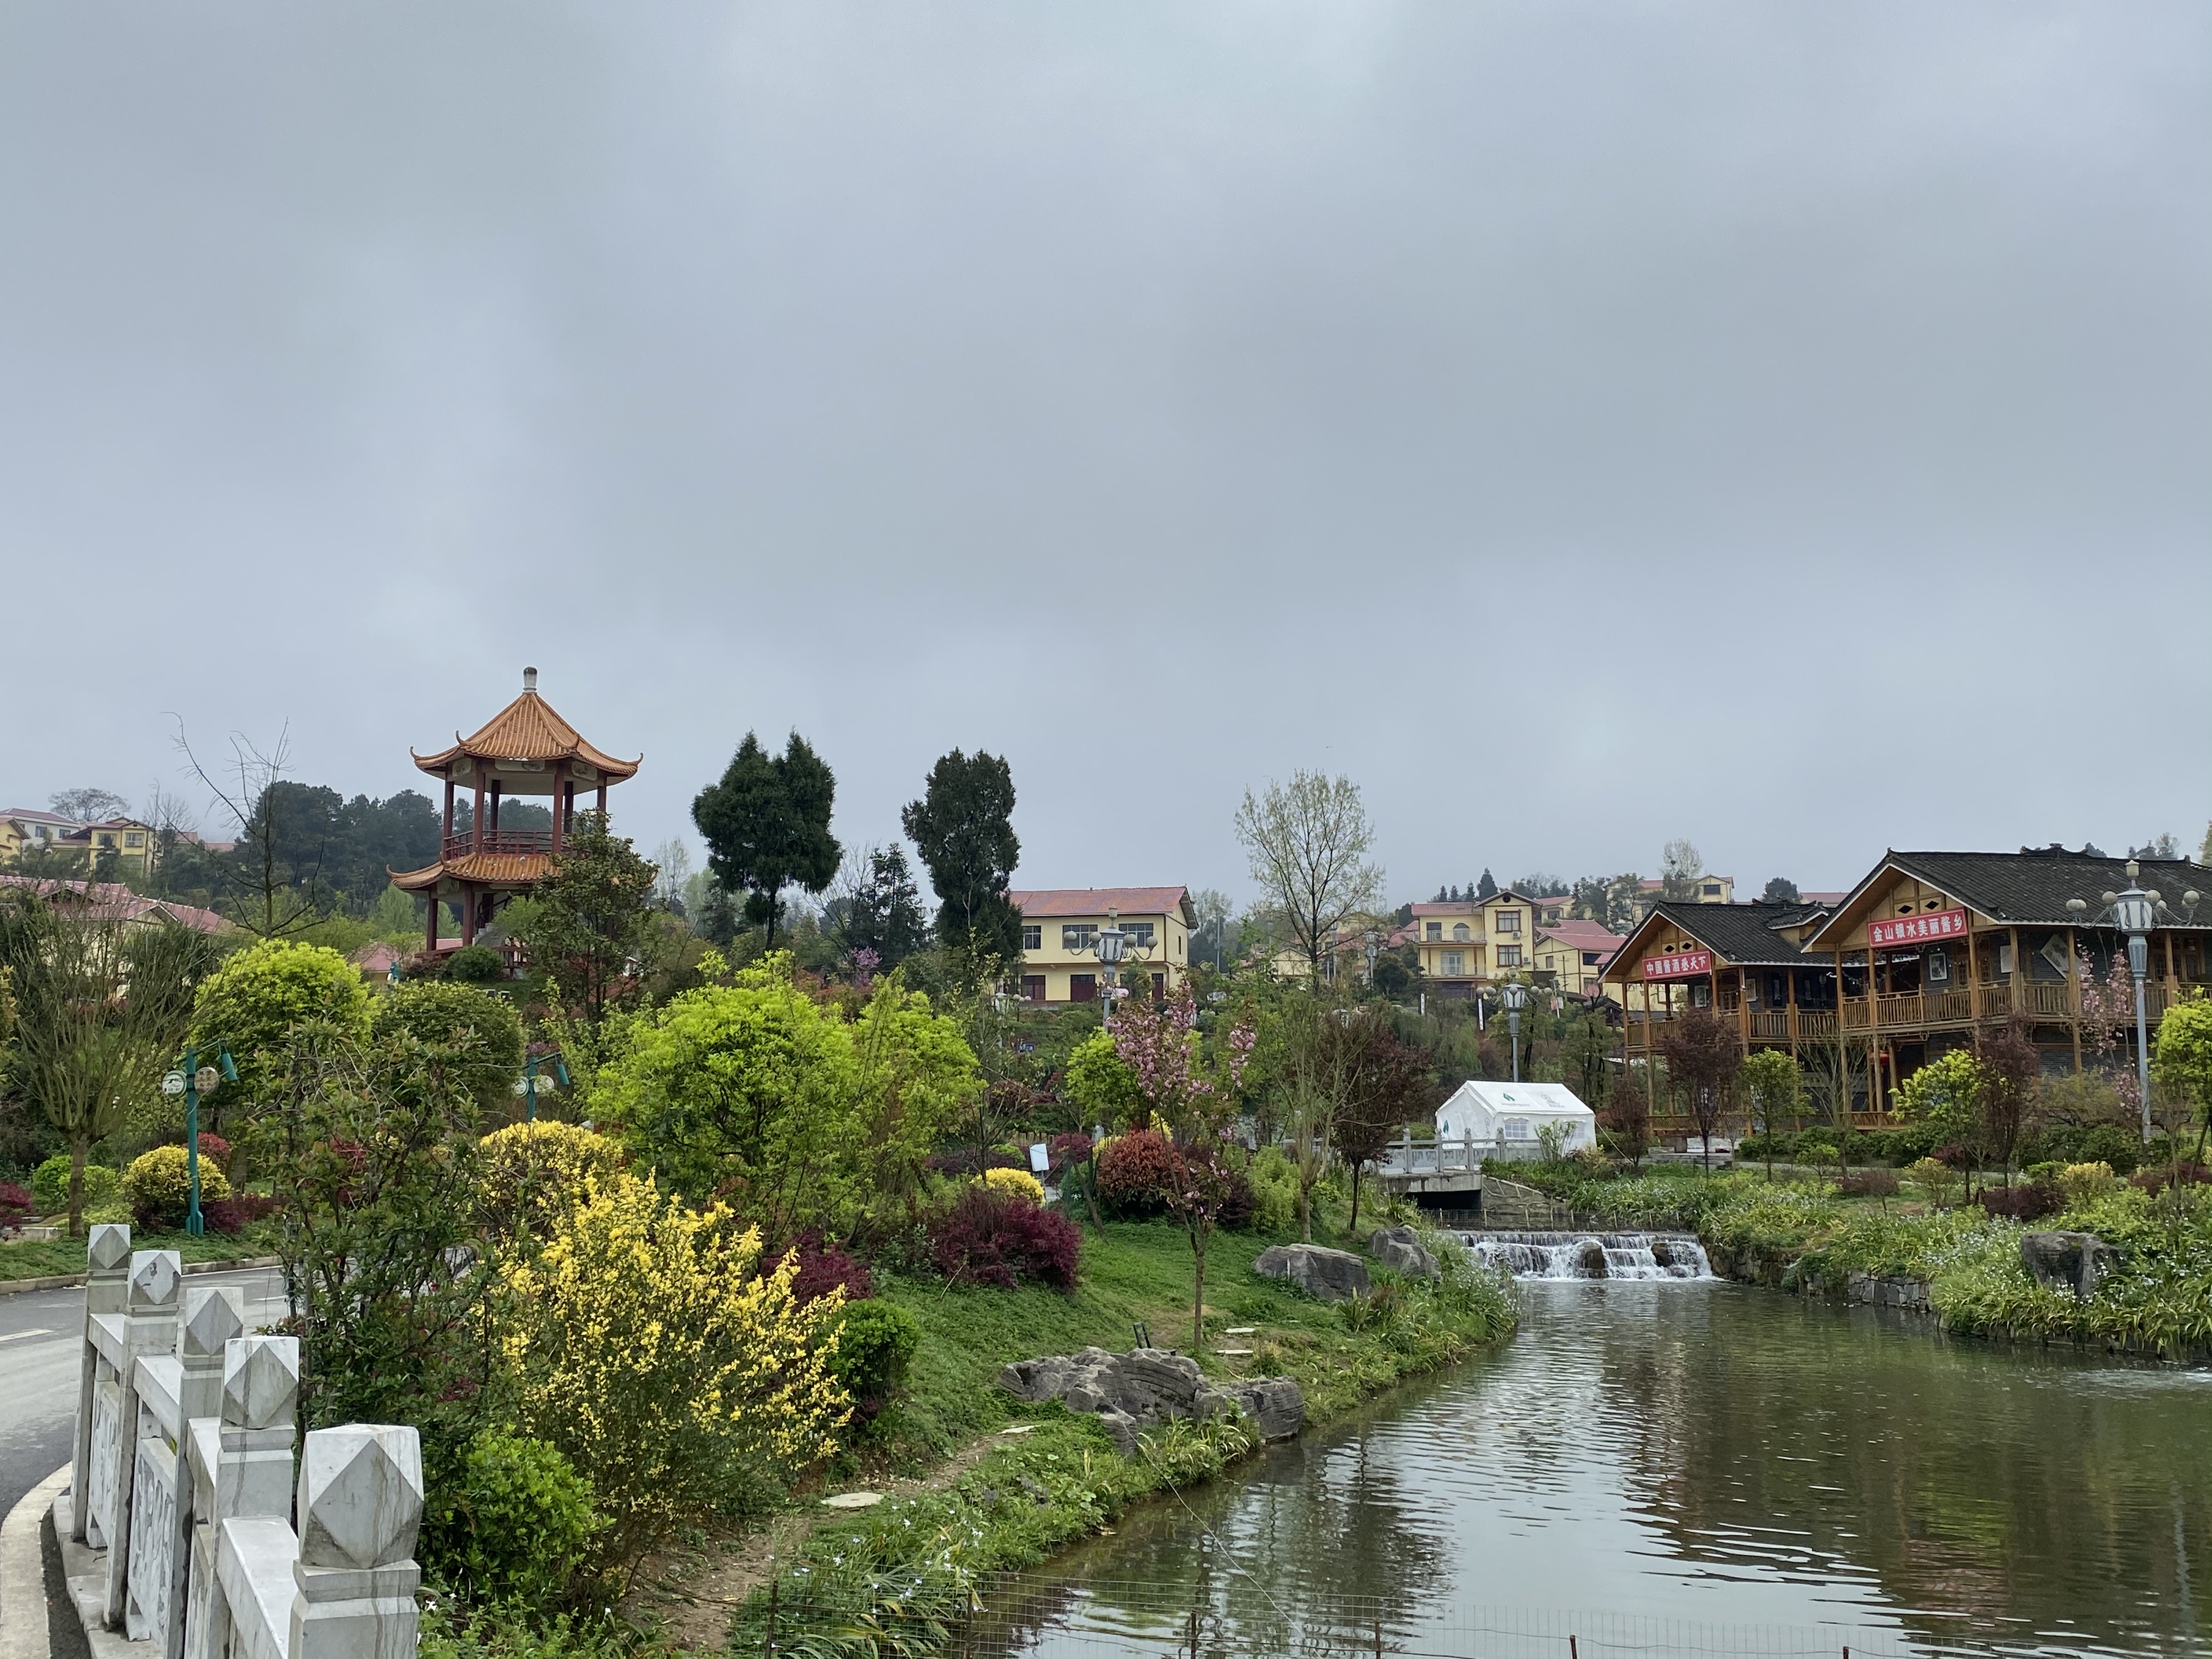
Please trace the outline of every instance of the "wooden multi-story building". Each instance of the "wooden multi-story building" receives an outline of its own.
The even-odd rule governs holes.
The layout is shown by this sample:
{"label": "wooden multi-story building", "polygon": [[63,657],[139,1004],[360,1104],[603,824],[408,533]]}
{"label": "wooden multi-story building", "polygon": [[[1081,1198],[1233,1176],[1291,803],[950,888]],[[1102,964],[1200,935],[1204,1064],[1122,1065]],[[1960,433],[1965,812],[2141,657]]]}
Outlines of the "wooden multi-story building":
{"label": "wooden multi-story building", "polygon": [[[419,770],[444,782],[441,857],[423,870],[391,873],[395,886],[429,897],[424,952],[435,957],[441,951],[438,921],[441,902],[452,902],[460,914],[460,942],[471,945],[504,900],[527,891],[547,874],[574,823],[579,791],[596,792],[596,811],[605,816],[609,787],[635,776],[641,760],[622,761],[596,749],[543,699],[537,690],[538,670],[525,668],[521,694],[475,733],[433,755],[412,757]],[[500,822],[501,802],[520,796],[550,797],[550,828],[503,828]],[[473,793],[468,829],[455,834],[456,793],[463,788]]]}
{"label": "wooden multi-story building", "polygon": [[[2007,854],[1893,851],[1833,906],[1701,905],[1661,902],[1622,947],[1605,978],[1626,1007],[1626,1054],[1632,1065],[1655,1054],[1667,1019],[1708,1007],[1735,1027],[1746,1048],[1787,1048],[1805,1059],[1839,1043],[1851,1050],[1856,1106],[1870,1117],[1887,1114],[1904,1079],[1950,1048],[1972,1042],[1977,1030],[2022,1019],[2051,1072],[2079,1070],[2086,1048],[2100,1048],[2110,1011],[2099,999],[2118,962],[2124,979],[2126,942],[2108,915],[2106,894],[2127,888],[2133,876],[2129,861],[2054,847]],[[2212,891],[2212,869],[2177,859],[2142,862],[2141,882],[2167,902],[2151,939],[2145,1010],[2154,1025],[2181,995],[2212,988],[2212,904],[2200,914],[2196,896]]]}

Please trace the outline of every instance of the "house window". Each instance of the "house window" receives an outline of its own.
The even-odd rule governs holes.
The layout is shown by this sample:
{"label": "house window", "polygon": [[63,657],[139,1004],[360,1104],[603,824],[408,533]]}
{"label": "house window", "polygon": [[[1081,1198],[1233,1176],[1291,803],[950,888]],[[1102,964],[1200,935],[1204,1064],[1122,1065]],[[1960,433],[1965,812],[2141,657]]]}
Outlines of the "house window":
{"label": "house window", "polygon": [[1703,896],[1709,898],[1717,898],[1721,896],[1723,890],[1720,884],[1709,882],[1703,885]]}
{"label": "house window", "polygon": [[1509,1141],[1526,1141],[1532,1139],[1529,1121],[1527,1118],[1511,1117],[1503,1121],[1501,1124],[1501,1139]]}
{"label": "house window", "polygon": [[1594,967],[1598,965],[1600,952],[1586,951],[1582,954],[1582,964],[1586,967]]}
{"label": "house window", "polygon": [[1024,975],[1022,979],[1022,990],[1024,999],[1032,1003],[1042,1004],[1046,1000],[1046,977],[1041,975]]}
{"label": "house window", "polygon": [[1029,924],[1024,926],[1022,931],[1022,949],[1026,952],[1041,951],[1042,947],[1042,924]]}
{"label": "house window", "polygon": [[1451,951],[1442,953],[1442,972],[1444,977],[1462,977],[1465,974],[1465,952]]}
{"label": "house window", "polygon": [[1070,1000],[1075,1002],[1086,1002],[1097,1000],[1097,979],[1094,974],[1074,974],[1070,976]]}
{"label": "house window", "polygon": [[1950,978],[1950,964],[1947,951],[1939,948],[1929,951],[1926,958],[1927,977],[1931,983],[1948,983]]}
{"label": "house window", "polygon": [[1455,941],[1468,941],[1470,937],[1470,930],[1468,924],[1462,922],[1453,925],[1452,937]]}
{"label": "house window", "polygon": [[1440,921],[1431,921],[1425,923],[1425,938],[1431,940],[1442,939],[1443,935],[1443,925]]}
{"label": "house window", "polygon": [[1692,981],[1690,987],[1691,995],[1691,1006],[1695,1008],[1706,1008],[1711,1005],[1711,993],[1710,985],[1704,981]]}
{"label": "house window", "polygon": [[1095,924],[1066,924],[1061,927],[1061,947],[1064,951],[1083,953],[1090,951],[1095,945],[1097,928]]}
{"label": "house window", "polygon": [[1501,933],[1517,934],[1521,930],[1521,913],[1516,910],[1502,910],[1495,913],[1494,921],[1496,930]]}
{"label": "house window", "polygon": [[1498,964],[1501,969],[1520,967],[1522,963],[1522,946],[1512,945],[1501,945],[1498,952]]}
{"label": "house window", "polygon": [[143,848],[144,838],[142,833],[132,832],[125,835],[125,842],[126,848]]}
{"label": "house window", "polygon": [[1153,946],[1155,937],[1155,925],[1151,922],[1125,922],[1121,923],[1130,945],[1148,950]]}

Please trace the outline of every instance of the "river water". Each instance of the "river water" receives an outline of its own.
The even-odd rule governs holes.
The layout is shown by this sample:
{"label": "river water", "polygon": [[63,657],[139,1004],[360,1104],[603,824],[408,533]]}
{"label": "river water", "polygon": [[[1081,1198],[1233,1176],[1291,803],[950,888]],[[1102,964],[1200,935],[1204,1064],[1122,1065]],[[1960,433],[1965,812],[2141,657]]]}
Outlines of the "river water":
{"label": "river water", "polygon": [[1823,1305],[1748,1286],[1679,1280],[1522,1283],[1523,1327],[1508,1346],[1383,1401],[1358,1419],[1252,1461],[1236,1477],[1147,1507],[1032,1584],[1017,1646],[1058,1659],[1112,1652],[1241,1654],[1367,1652],[1454,1656],[1663,1653],[2206,1653],[2212,1633],[2212,1375],[1934,1337],[1901,1316]]}

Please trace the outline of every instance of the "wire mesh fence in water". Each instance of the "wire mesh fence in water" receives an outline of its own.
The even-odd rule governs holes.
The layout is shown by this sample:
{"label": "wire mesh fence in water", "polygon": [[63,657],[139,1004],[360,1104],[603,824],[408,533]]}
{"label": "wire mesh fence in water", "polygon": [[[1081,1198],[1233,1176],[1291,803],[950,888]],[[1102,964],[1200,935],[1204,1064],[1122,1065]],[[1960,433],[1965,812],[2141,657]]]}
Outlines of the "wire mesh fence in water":
{"label": "wire mesh fence in water", "polygon": [[1119,1655],[1161,1659],[1621,1659],[1660,1656],[1712,1656],[1716,1659],[1893,1659],[1979,1651],[1905,1630],[1842,1624],[1796,1626],[1697,1621],[1620,1613],[1422,1606],[1358,1598],[1285,1606],[1251,1580],[1230,1595],[1221,1580],[1199,1585],[1112,1581],[1096,1589],[1040,1575],[984,1575],[964,1585],[887,1575],[796,1589],[779,1585],[775,1599],[757,1601],[738,1615],[731,1647],[736,1655],[822,1659],[1105,1659]]}

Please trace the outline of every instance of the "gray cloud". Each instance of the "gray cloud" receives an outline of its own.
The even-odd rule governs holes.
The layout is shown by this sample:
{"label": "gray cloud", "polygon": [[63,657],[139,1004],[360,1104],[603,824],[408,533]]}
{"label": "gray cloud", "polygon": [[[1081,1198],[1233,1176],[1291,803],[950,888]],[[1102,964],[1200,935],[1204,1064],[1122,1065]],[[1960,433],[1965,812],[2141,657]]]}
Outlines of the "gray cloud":
{"label": "gray cloud", "polygon": [[220,13],[26,7],[0,18],[0,520],[17,690],[5,749],[15,793],[167,777],[167,710],[206,736],[292,721],[305,774],[378,793],[407,782],[404,751],[487,716],[533,660],[553,701],[604,745],[647,754],[620,816],[647,845],[672,830],[746,727],[805,729],[840,771],[842,834],[882,839],[933,756],[957,743],[1012,756],[1030,881],[1239,883],[1228,816],[1243,787],[1306,764],[1362,781],[1401,896],[1480,870],[1649,868],[1674,833],[1739,877],[1843,884],[1885,846],[2200,833],[2206,816],[2207,437],[2212,437],[2212,18],[2197,5],[1461,5],[228,9]]}

